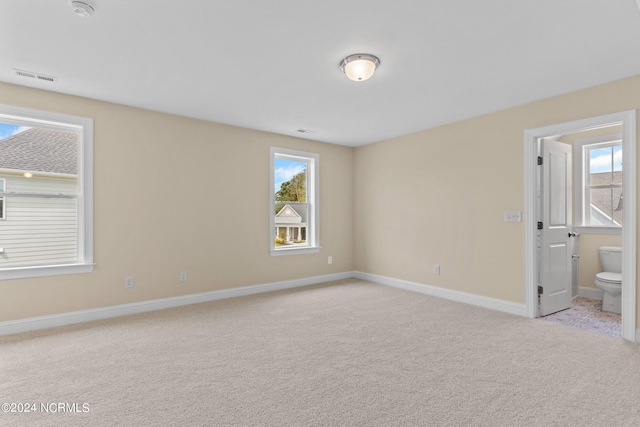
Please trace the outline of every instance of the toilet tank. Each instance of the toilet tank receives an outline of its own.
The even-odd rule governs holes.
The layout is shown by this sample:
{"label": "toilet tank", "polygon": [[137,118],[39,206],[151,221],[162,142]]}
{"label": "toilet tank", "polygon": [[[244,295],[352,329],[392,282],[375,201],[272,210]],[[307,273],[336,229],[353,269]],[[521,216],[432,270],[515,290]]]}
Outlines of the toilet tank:
{"label": "toilet tank", "polygon": [[621,269],[622,261],[621,257],[622,253],[622,247],[607,246],[603,246],[599,248],[599,256],[601,264],[602,269],[606,272],[610,272],[621,273]]}

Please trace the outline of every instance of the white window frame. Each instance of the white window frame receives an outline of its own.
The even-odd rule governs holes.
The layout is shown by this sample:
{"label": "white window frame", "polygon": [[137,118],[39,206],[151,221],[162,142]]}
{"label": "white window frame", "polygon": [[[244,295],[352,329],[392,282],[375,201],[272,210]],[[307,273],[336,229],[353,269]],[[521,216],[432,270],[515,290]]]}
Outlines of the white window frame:
{"label": "white window frame", "polygon": [[[578,232],[588,234],[621,234],[622,226],[607,226],[597,225],[599,226],[586,225],[586,217],[588,214],[585,207],[586,199],[585,193],[587,189],[586,183],[588,182],[588,157],[586,154],[587,149],[592,146],[604,147],[615,146],[623,146],[622,142],[622,134],[611,134],[609,135],[588,138],[574,141],[573,147],[574,169],[574,229]],[[624,147],[623,148],[623,157],[625,156]]]}
{"label": "white window frame", "polygon": [[[270,252],[272,256],[315,253],[319,252],[320,248],[319,217],[319,154],[275,147],[270,147],[270,172],[269,187],[270,207],[269,211],[270,223]],[[309,206],[306,231],[307,245],[303,246],[281,247],[275,247],[275,240],[276,236],[275,229],[275,161],[276,157],[284,157],[301,160],[307,162],[307,202]]]}
{"label": "white window frame", "polygon": [[[2,202],[2,207],[0,210],[0,220],[5,220],[6,218],[6,198],[4,197],[0,197],[0,199]],[[2,184],[0,187],[0,191],[2,192],[6,192],[7,191],[6,186],[6,179],[0,177],[0,182],[1,180]]]}
{"label": "white window frame", "polygon": [[94,264],[93,203],[93,119],[32,109],[0,104],[0,122],[76,132],[78,136],[78,191],[77,195],[78,207],[77,215],[78,233],[77,249],[79,254],[76,262],[60,264],[12,267],[0,268],[0,280],[86,273],[93,271]]}

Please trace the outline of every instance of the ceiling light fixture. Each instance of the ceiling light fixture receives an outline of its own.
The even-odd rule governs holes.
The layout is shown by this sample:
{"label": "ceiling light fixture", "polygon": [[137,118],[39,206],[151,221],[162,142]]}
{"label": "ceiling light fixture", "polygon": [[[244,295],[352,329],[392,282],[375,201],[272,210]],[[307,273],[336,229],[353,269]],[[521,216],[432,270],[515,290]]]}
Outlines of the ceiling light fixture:
{"label": "ceiling light fixture", "polygon": [[96,8],[95,3],[90,0],[71,0],[70,2],[73,12],[80,16],[85,17],[93,16],[95,12]]}
{"label": "ceiling light fixture", "polygon": [[379,65],[380,61],[377,57],[369,54],[354,54],[346,57],[341,61],[340,66],[341,69],[350,80],[355,81],[363,81],[367,80],[372,76]]}

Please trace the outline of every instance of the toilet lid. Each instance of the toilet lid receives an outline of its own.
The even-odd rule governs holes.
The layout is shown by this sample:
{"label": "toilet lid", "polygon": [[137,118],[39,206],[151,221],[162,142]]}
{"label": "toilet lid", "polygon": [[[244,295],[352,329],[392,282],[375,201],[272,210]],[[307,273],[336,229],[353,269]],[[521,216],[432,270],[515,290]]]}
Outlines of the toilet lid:
{"label": "toilet lid", "polygon": [[604,282],[615,283],[621,283],[622,279],[622,277],[621,273],[607,272],[601,272],[596,275],[596,277],[600,280]]}

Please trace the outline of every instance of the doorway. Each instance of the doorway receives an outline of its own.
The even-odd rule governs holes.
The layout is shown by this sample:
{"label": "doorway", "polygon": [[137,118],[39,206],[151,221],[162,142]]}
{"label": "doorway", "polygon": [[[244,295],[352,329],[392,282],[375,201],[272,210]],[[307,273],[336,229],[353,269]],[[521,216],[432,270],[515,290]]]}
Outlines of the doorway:
{"label": "doorway", "polygon": [[616,124],[622,124],[622,145],[625,158],[623,180],[625,207],[623,211],[622,236],[622,323],[621,334],[624,339],[635,342],[636,338],[636,214],[636,113],[634,109],[622,112],[533,129],[525,131],[525,166],[525,305],[526,315],[531,318],[538,317],[538,286],[540,282],[538,267],[540,256],[538,241],[538,201],[537,197],[538,167],[538,142],[545,138],[550,138],[574,132],[596,129]]}

